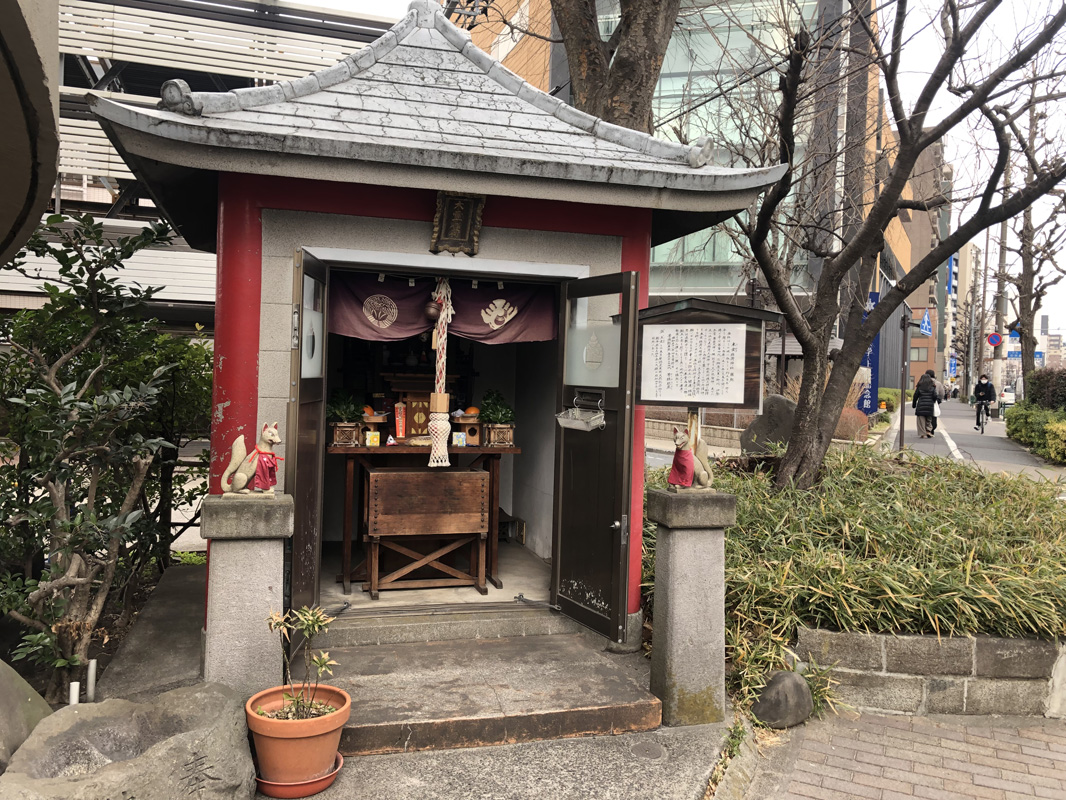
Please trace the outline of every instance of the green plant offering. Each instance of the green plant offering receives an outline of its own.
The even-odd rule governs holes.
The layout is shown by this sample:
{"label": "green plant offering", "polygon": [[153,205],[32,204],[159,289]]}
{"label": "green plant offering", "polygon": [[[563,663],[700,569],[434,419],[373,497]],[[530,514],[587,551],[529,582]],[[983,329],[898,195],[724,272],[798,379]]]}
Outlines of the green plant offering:
{"label": "green plant offering", "polygon": [[515,422],[515,415],[513,410],[499,391],[491,390],[486,393],[480,407],[479,420],[484,423],[495,424],[510,424]]}
{"label": "green plant offering", "polygon": [[[333,675],[331,667],[337,665],[326,651],[313,652],[312,646],[315,636],[328,630],[328,626],[336,618],[327,616],[321,607],[304,607],[283,613],[273,612],[267,620],[270,631],[278,634],[283,654],[285,684],[290,688],[283,696],[284,704],[280,709],[268,713],[258,708],[256,713],[276,719],[307,719],[322,716],[336,711],[336,707],[314,699],[323,674]],[[305,639],[303,646],[304,678],[299,684],[293,682],[287,645],[293,633],[301,634]]]}
{"label": "green plant offering", "polygon": [[337,392],[332,395],[326,409],[328,418],[333,421],[344,423],[360,422],[363,418],[362,406],[358,405],[351,395],[345,392]]}

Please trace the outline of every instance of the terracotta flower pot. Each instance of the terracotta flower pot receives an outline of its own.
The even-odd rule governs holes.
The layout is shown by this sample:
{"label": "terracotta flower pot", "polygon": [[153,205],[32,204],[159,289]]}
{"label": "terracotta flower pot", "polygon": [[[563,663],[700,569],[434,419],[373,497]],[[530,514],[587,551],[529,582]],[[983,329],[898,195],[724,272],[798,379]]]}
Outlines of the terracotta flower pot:
{"label": "terracotta flower pot", "polygon": [[273,687],[253,695],[246,703],[247,724],[252,734],[261,777],[268,781],[283,783],[293,783],[315,779],[326,775],[333,769],[338,750],[342,728],[349,718],[351,709],[351,698],[345,691],[329,686],[319,684],[314,698],[337,708],[336,712],[324,716],[301,720],[274,719],[257,714],[258,708],[268,712],[282,708],[283,694],[289,690],[288,686]]}

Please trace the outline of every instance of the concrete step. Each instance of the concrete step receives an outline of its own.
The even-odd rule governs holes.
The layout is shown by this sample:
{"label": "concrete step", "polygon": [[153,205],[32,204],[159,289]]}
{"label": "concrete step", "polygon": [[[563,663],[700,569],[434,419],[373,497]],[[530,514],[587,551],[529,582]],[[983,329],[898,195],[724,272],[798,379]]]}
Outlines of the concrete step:
{"label": "concrete step", "polygon": [[584,630],[578,623],[546,607],[516,603],[473,603],[469,604],[415,606],[385,610],[373,609],[341,612],[325,633],[316,638],[316,647],[326,649],[372,645],[471,639],[493,639],[521,636],[538,636],[565,633],[574,633]]}
{"label": "concrete step", "polygon": [[347,756],[480,746],[599,734],[613,734],[652,730],[661,724],[661,703],[647,691],[647,673],[638,655],[616,656],[602,651],[602,640],[582,633],[485,639],[376,645],[330,649],[330,656],[339,663],[328,682],[352,694],[352,713],[341,739],[341,753]]}

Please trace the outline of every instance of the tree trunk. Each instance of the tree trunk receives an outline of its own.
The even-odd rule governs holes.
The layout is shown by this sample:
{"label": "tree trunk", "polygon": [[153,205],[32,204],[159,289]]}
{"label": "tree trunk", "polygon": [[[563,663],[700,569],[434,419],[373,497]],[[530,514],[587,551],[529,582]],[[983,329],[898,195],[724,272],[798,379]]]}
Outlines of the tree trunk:
{"label": "tree trunk", "polygon": [[782,487],[794,482],[803,489],[813,484],[814,476],[810,470],[811,459],[819,448],[817,440],[818,421],[822,413],[822,392],[828,368],[828,358],[825,344],[812,352],[804,354],[801,387],[787,449],[775,473],[775,485]]}
{"label": "tree trunk", "polygon": [[567,53],[573,103],[578,109],[617,125],[649,133],[653,130],[653,97],[666,51],[677,19],[681,0],[661,0],[655,3],[644,0],[620,0],[621,19],[610,41],[602,41],[594,0],[552,0],[552,7]]}

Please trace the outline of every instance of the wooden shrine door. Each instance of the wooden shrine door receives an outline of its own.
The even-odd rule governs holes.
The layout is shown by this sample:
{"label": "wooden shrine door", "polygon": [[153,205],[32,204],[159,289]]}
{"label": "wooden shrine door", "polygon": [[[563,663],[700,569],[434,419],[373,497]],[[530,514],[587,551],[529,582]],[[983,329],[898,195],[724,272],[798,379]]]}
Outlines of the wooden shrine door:
{"label": "wooden shrine door", "polygon": [[615,641],[625,641],[627,604],[629,524],[631,487],[634,386],[639,275],[633,271],[570,281],[562,285],[559,324],[560,360],[563,370],[557,410],[577,408],[584,417],[602,412],[602,426],[588,431],[557,427],[555,505],[551,601],[566,615]]}

